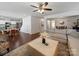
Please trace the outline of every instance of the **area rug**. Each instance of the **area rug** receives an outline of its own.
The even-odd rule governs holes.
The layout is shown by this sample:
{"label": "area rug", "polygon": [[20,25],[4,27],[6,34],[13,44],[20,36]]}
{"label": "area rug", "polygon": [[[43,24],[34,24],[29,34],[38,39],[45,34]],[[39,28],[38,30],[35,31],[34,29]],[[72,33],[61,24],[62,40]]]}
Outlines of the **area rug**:
{"label": "area rug", "polygon": [[68,45],[68,44],[60,42],[59,41],[56,52],[56,56],[70,56]]}

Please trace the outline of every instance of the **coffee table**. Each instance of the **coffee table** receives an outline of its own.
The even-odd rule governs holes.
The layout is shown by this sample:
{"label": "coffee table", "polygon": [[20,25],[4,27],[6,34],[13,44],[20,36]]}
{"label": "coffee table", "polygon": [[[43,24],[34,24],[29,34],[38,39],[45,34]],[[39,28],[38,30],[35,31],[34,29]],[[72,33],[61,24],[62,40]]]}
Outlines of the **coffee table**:
{"label": "coffee table", "polygon": [[58,43],[59,42],[48,38],[45,38],[47,43],[48,43],[48,46],[47,46],[43,44],[42,43],[42,38],[40,37],[28,43],[28,54],[32,56],[51,56],[55,55],[55,53]]}

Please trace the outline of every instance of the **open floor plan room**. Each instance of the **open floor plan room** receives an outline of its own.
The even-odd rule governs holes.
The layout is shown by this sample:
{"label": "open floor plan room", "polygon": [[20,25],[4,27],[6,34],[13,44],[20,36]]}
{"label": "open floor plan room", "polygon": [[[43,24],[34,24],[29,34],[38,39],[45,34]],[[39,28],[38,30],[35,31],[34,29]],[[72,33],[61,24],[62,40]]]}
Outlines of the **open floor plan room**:
{"label": "open floor plan room", "polygon": [[0,56],[79,56],[79,25],[79,2],[0,2]]}

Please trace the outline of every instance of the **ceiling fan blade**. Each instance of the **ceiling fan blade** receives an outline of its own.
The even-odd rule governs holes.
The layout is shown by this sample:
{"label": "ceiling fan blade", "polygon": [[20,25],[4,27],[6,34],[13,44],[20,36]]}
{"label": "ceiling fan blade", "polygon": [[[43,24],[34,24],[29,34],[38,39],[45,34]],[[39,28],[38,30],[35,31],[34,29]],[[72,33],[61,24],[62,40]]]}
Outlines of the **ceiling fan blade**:
{"label": "ceiling fan blade", "polygon": [[48,4],[48,2],[45,2],[44,5],[47,6]]}
{"label": "ceiling fan blade", "polygon": [[32,11],[35,12],[39,10],[37,10]]}
{"label": "ceiling fan blade", "polygon": [[49,8],[44,8],[44,10],[51,11],[53,10]]}
{"label": "ceiling fan blade", "polygon": [[38,8],[37,6],[31,5],[29,5],[33,7]]}

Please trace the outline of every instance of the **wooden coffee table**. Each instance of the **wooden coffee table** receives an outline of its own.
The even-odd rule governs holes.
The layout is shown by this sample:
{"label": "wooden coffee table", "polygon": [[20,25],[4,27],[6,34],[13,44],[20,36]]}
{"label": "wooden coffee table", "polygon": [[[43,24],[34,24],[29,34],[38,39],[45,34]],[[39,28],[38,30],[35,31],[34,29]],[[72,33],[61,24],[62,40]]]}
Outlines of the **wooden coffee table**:
{"label": "wooden coffee table", "polygon": [[37,56],[51,56],[55,55],[56,48],[58,44],[58,41],[53,40],[48,38],[46,38],[46,42],[48,43],[48,46],[47,46],[43,44],[42,43],[42,37],[41,39],[40,37],[28,43],[28,54],[34,56],[34,55]]}

